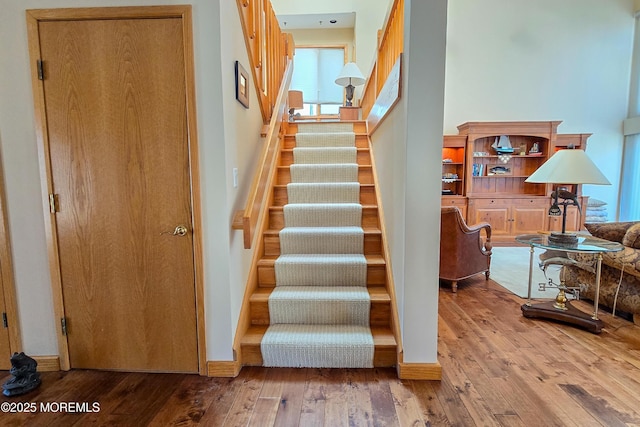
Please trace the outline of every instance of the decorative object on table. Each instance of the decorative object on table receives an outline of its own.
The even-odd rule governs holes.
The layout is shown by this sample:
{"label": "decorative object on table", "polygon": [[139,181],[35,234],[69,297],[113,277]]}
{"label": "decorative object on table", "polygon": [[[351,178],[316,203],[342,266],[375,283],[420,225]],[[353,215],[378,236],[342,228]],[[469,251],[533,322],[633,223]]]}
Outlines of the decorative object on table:
{"label": "decorative object on table", "polygon": [[245,108],[249,108],[249,76],[247,72],[237,60],[235,63],[235,84],[236,98]]}
{"label": "decorative object on table", "polygon": [[514,153],[514,149],[511,144],[509,137],[506,135],[502,135],[495,138],[495,140],[491,147],[496,151],[498,157],[501,162],[506,163],[510,160],[513,153]]}
{"label": "decorative object on table", "polygon": [[10,359],[12,366],[10,370],[12,377],[3,384],[3,395],[8,396],[16,396],[24,394],[37,388],[41,383],[40,375],[37,371],[37,362],[32,358],[28,356],[25,353],[21,352],[19,353],[14,353]]}
{"label": "decorative object on table", "polygon": [[364,84],[366,80],[357,65],[353,62],[348,62],[343,68],[341,72],[334,82],[338,85],[346,88],[346,102],[345,106],[350,107],[352,103],[355,87]]}
{"label": "decorative object on table", "polygon": [[[557,152],[552,156],[524,182],[529,183],[544,183],[561,185],[580,184],[610,185],[611,184],[584,151],[579,149],[568,148]],[[566,233],[566,226],[567,206],[574,205],[580,207],[576,195],[568,191],[557,188],[552,195],[554,201],[549,211],[549,215],[556,216],[562,215],[562,233],[552,232],[549,238],[550,242],[562,245],[575,245],[578,241],[576,233]],[[564,207],[560,213],[559,205]]]}
{"label": "decorative object on table", "polygon": [[289,122],[293,122],[298,115],[299,117],[299,112],[296,116],[295,110],[304,108],[303,99],[303,92],[296,90],[290,90],[288,93],[289,118]]}
{"label": "decorative object on table", "polygon": [[[516,241],[530,246],[530,257],[528,291],[527,302],[521,306],[523,316],[532,318],[539,317],[570,323],[583,328],[593,333],[600,333],[605,324],[598,317],[600,281],[603,254],[620,252],[625,248],[622,244],[586,235],[580,238],[577,243],[570,246],[560,245],[551,241],[550,236],[542,234],[517,235]],[[549,283],[548,287],[556,287],[560,291],[554,300],[533,304],[531,300],[533,260],[534,248],[539,248],[552,251],[549,259],[543,260],[543,265],[548,264],[562,265],[563,270],[581,264],[581,260],[571,257],[571,254],[587,256],[591,258],[590,264],[592,265],[595,256],[595,280],[594,284],[596,297],[594,299],[593,314],[586,313],[572,306],[566,295],[566,289],[573,289],[565,284],[572,283],[562,270],[561,284],[557,285]],[[579,293],[582,295],[582,288]]]}

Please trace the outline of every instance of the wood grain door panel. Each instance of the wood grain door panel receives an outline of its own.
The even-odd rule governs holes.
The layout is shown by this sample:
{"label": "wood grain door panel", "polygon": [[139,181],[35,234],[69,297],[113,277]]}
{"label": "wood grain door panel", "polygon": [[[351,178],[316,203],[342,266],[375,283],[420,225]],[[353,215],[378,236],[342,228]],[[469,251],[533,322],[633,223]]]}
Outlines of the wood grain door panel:
{"label": "wood grain door panel", "polygon": [[177,224],[191,230],[191,203],[182,28],[180,18],[154,19],[89,20],[40,22],[39,27],[42,59],[45,65],[44,84],[52,179],[57,201],[56,225],[71,367],[78,368],[198,372],[196,325],[193,246],[191,231],[184,237],[171,235]]}

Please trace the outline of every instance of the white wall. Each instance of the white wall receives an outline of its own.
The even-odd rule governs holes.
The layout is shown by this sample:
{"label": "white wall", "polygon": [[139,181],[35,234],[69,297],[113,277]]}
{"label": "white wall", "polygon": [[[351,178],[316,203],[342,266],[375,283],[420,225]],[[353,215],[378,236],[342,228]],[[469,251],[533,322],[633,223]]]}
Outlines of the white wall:
{"label": "white wall", "polygon": [[[25,18],[25,9],[62,7],[154,5],[189,3],[193,5],[194,43],[198,131],[199,137],[204,236],[207,351],[207,360],[232,360],[232,343],[251,253],[242,249],[242,236],[230,228],[233,211],[242,208],[250,183],[253,168],[261,147],[258,135],[262,123],[255,92],[251,92],[250,109],[246,110],[234,99],[234,61],[238,58],[248,69],[248,63],[235,2],[203,0],[184,1],[168,0],[107,0],[99,2],[88,0],[0,0],[1,19],[0,38],[0,146],[4,171],[20,321],[25,352],[34,355],[58,354],[55,328],[58,323],[53,317],[51,290],[43,222],[43,208],[34,125]],[[239,188],[233,188],[231,174],[232,167],[239,167]]]}
{"label": "white wall", "polygon": [[449,0],[444,131],[448,134],[457,134],[456,126],[468,121],[549,120],[562,120],[558,133],[592,133],[586,151],[613,184],[609,186],[585,186],[583,193],[609,202],[610,219],[614,219],[618,194],[623,141],[621,124],[627,113],[632,45],[634,0],[483,0]]}
{"label": "white wall", "polygon": [[437,363],[437,335],[439,246],[441,150],[444,94],[446,18],[447,0],[425,2],[417,0],[405,2],[405,41],[402,83],[403,90],[400,102],[374,133],[372,139],[390,249],[403,339],[405,363]]}
{"label": "white wall", "polygon": [[356,62],[363,73],[367,78],[375,58],[377,43],[377,31],[382,28],[386,14],[390,6],[390,0],[329,0],[315,1],[283,0],[272,0],[272,4],[276,14],[290,15],[303,14],[346,13],[356,12],[355,34],[356,52]]}

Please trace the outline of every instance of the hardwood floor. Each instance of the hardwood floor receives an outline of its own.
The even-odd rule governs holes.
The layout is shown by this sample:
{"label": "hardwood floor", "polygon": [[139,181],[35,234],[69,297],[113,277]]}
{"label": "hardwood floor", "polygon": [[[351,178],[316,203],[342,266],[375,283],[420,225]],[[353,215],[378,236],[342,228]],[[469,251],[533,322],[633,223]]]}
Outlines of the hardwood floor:
{"label": "hardwood floor", "polygon": [[[452,294],[447,284],[440,289],[439,360],[443,368],[442,382],[398,380],[393,369],[354,370],[245,368],[235,379],[208,378],[191,375],[79,371],[42,373],[42,387],[32,393],[16,398],[0,398],[1,403],[36,403],[37,413],[0,414],[0,426],[40,425],[48,426],[122,425],[127,426],[205,425],[210,426],[415,426],[611,426],[640,425],[640,327],[602,312],[606,327],[599,336],[570,326],[543,320],[525,319],[520,312],[521,299],[480,276],[461,283],[457,294]],[[99,413],[42,413],[41,405],[56,402],[99,403]],[[580,301],[579,307],[588,311],[589,304]],[[6,370],[0,381],[7,381]],[[54,403],[49,409],[60,409]]]}

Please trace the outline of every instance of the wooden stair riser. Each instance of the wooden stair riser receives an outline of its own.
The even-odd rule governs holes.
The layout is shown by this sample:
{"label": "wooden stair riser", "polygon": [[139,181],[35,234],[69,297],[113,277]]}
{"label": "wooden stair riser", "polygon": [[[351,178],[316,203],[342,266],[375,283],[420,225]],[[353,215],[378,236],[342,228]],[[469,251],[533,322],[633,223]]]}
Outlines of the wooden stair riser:
{"label": "wooden stair riser", "polygon": [[[375,186],[372,184],[363,184],[360,188],[360,198],[359,203],[363,205],[374,205],[377,203],[375,190]],[[279,185],[274,187],[273,202],[272,206],[285,206],[288,202],[288,198],[287,187],[284,185]]]}
{"label": "wooden stair riser", "polygon": [[[370,153],[368,149],[364,149],[358,148],[357,151],[356,161],[358,165],[371,166],[371,158]],[[293,160],[293,149],[283,149],[281,155],[280,166],[289,166],[294,163]]]}
{"label": "wooden stair riser", "polygon": [[[295,134],[288,134],[284,136],[283,144],[282,148],[287,149],[291,149],[296,147],[296,139]],[[369,148],[368,138],[366,134],[356,134],[355,141],[355,146],[358,148]]]}
{"label": "wooden stair riser", "polygon": [[[364,255],[382,255],[382,241],[380,231],[369,231],[365,230],[364,237]],[[281,254],[280,249],[280,240],[279,236],[276,232],[266,231],[264,238],[264,256],[271,257],[278,256]]]}
{"label": "wooden stair riser", "polygon": [[[362,213],[362,221],[361,226],[364,228],[380,228],[378,213],[378,210],[376,206],[363,206]],[[281,230],[284,226],[284,213],[282,208],[278,207],[272,207],[269,211],[269,229],[276,230]]]}
{"label": "wooden stair riser", "polygon": [[[367,128],[366,121],[353,121],[353,131],[357,134],[367,134]],[[283,122],[283,130],[285,134],[296,134],[298,130],[298,123],[294,122]]]}
{"label": "wooden stair riser", "polygon": [[[373,184],[373,174],[371,166],[359,166],[358,171],[358,181],[362,184]],[[278,168],[278,172],[276,181],[276,185],[285,185],[291,182],[291,175],[289,166],[282,166]]]}
{"label": "wooden stair riser", "polygon": [[[383,288],[374,288],[370,290],[371,297],[370,324],[373,327],[389,327],[391,313],[389,296]],[[270,325],[270,317],[268,303],[269,296],[273,288],[269,289],[264,288],[252,294],[250,308],[251,313],[252,325]]]}
{"label": "wooden stair riser", "polygon": [[[384,261],[379,262],[367,262],[367,287],[373,287],[386,286],[386,266]],[[276,284],[276,279],[273,259],[263,259],[258,265],[258,286],[262,288],[273,288]]]}

